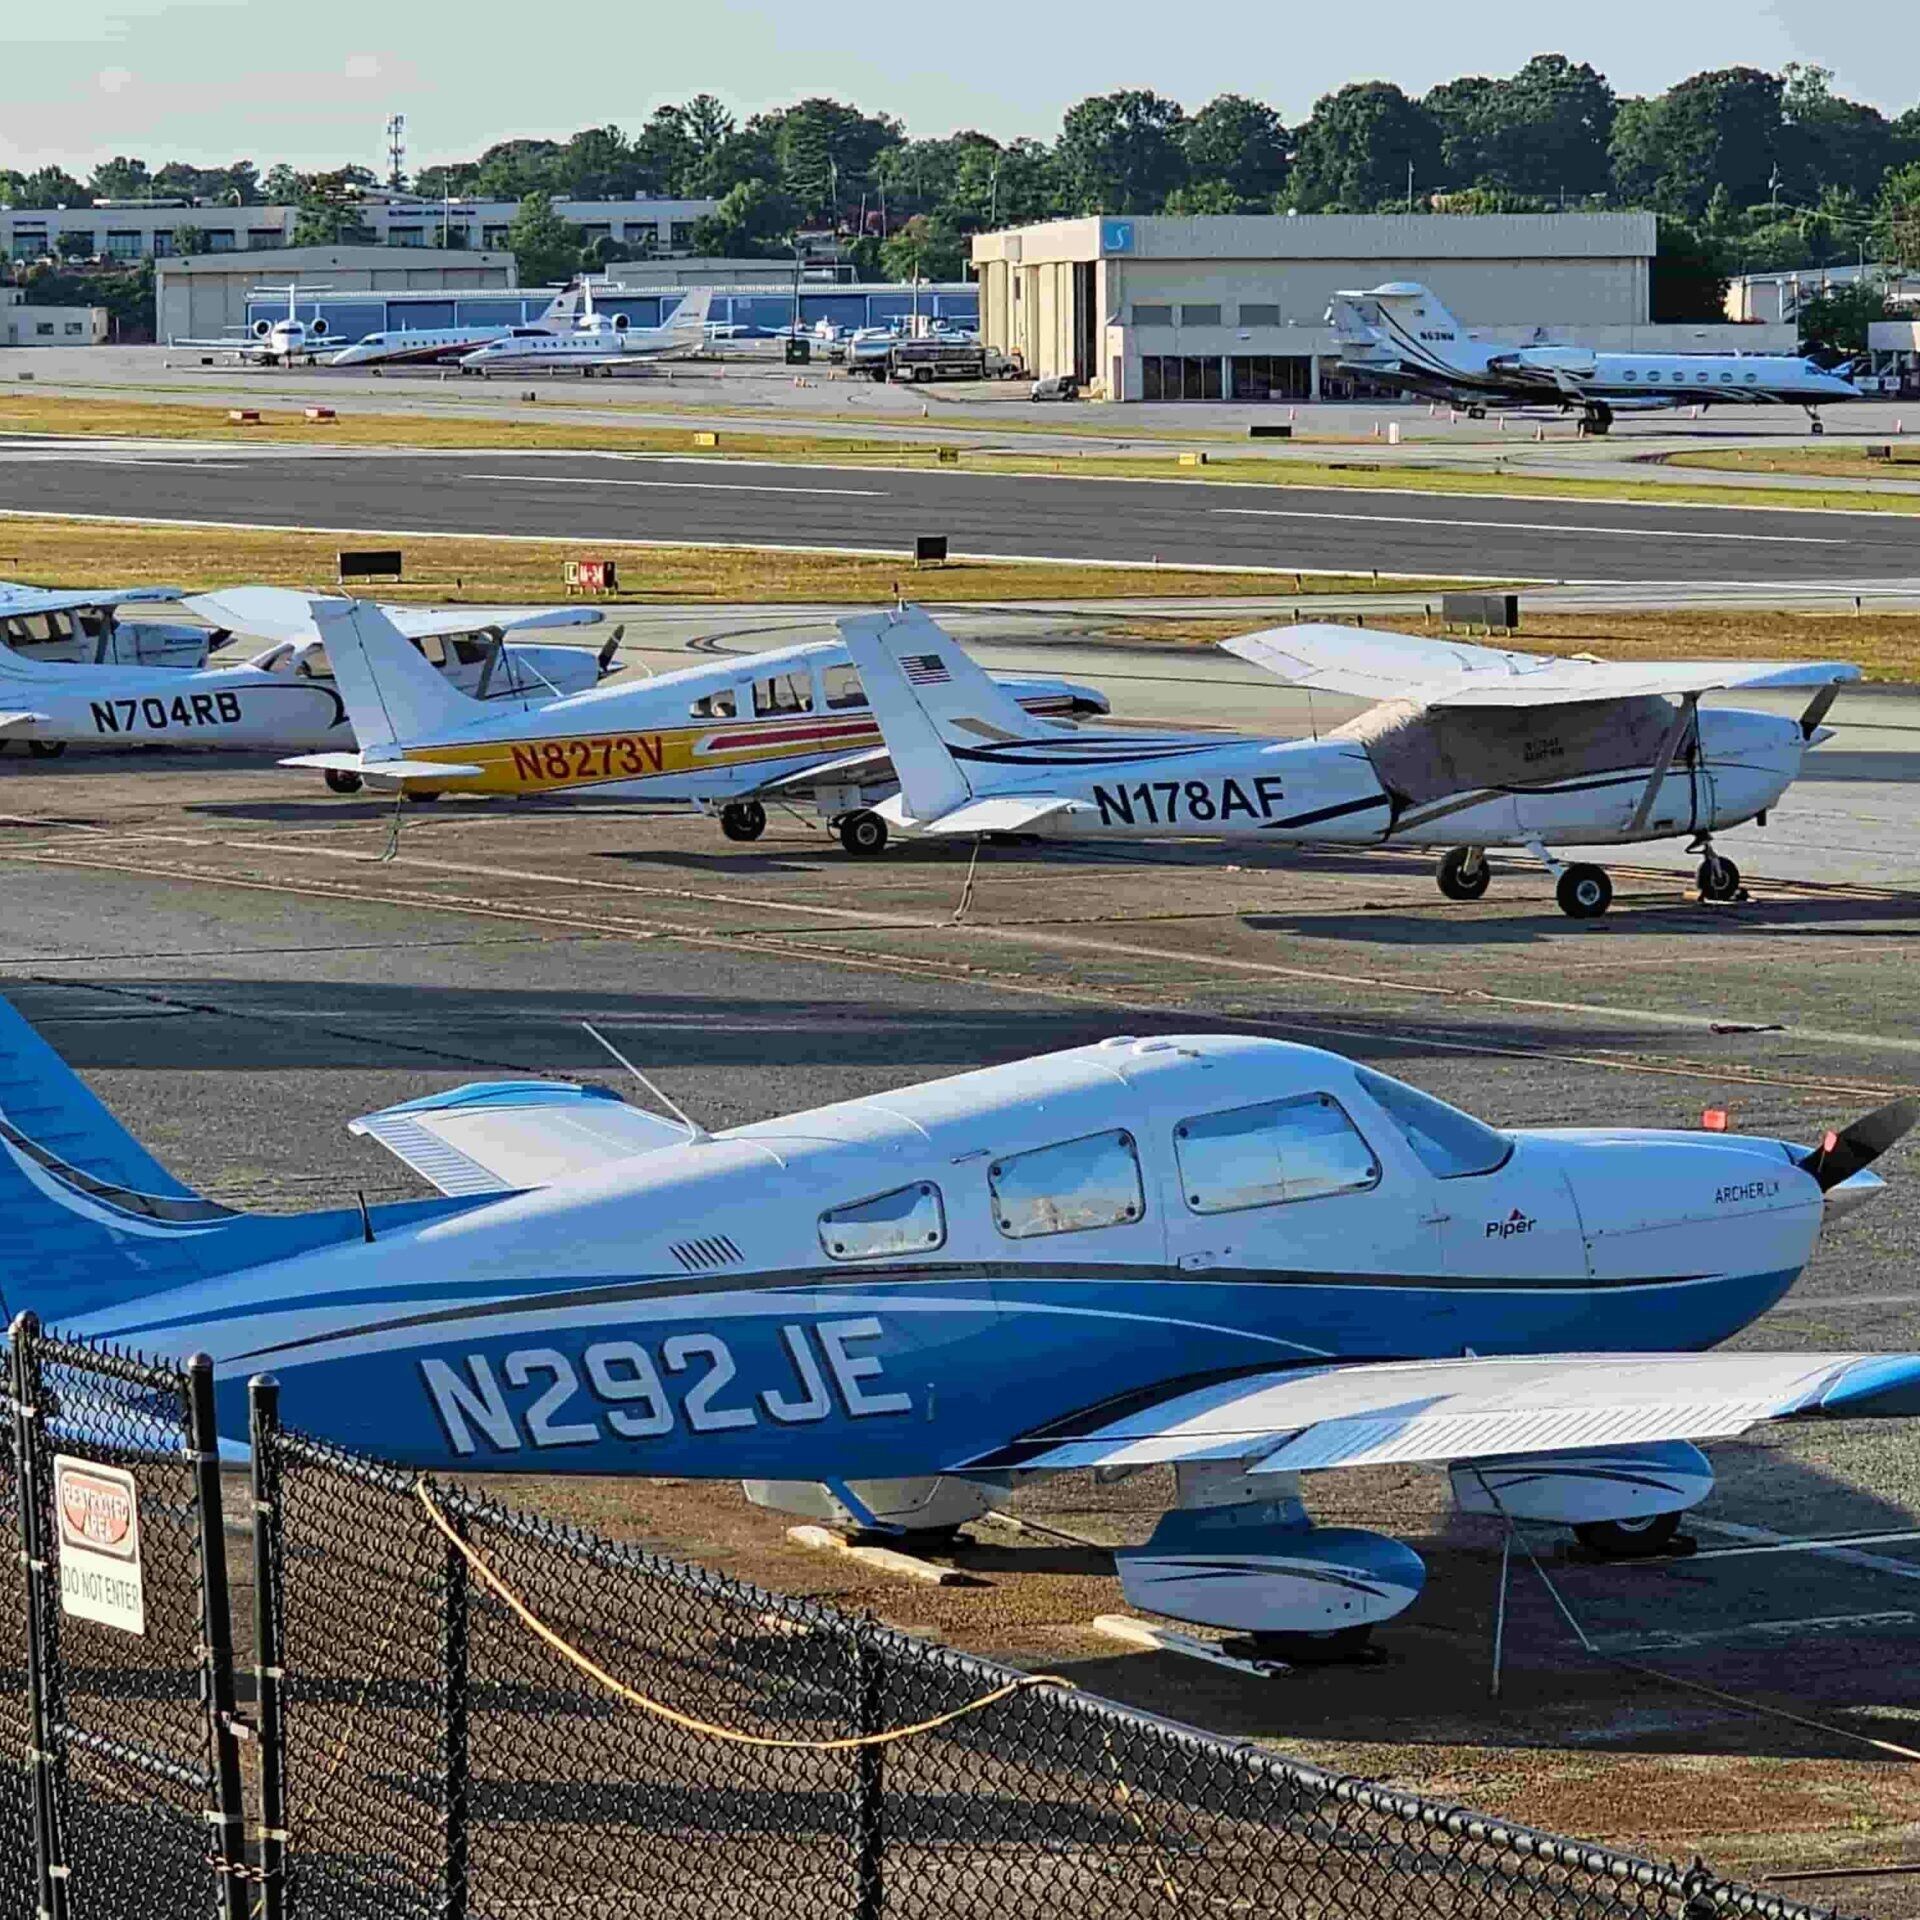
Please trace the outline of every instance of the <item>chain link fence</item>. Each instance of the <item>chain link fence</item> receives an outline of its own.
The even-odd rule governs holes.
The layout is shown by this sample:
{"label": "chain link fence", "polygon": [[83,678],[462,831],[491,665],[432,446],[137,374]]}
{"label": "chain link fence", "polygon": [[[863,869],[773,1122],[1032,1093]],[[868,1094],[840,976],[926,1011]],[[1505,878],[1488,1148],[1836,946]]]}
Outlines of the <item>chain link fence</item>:
{"label": "chain link fence", "polygon": [[[0,1770],[0,1919],[516,1920],[574,1912],[670,1920],[972,1920],[985,1911],[1090,1920],[1430,1920],[1492,1915],[1587,1920],[1823,1920],[1813,1909],[1715,1878],[1512,1826],[1216,1738],[833,1610],[540,1519],[280,1429],[271,1381],[252,1389],[253,1681],[247,1718],[237,1712],[210,1368],[167,1368],[46,1338],[25,1319],[10,1334],[14,1411],[0,1488],[21,1546],[8,1579],[1,1711],[10,1759]],[[145,1632],[106,1626],[65,1609],[56,1457],[132,1471],[138,1484]]]}

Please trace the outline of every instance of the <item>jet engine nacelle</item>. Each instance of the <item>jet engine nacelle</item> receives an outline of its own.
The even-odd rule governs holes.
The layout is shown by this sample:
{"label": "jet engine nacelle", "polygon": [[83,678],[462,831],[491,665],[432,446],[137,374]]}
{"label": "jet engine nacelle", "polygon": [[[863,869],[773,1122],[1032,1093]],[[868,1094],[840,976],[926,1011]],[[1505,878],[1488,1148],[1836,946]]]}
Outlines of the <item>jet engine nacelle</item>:
{"label": "jet engine nacelle", "polygon": [[317,316],[308,324],[308,332],[315,338],[324,337],[329,330],[327,322],[324,317]]}
{"label": "jet engine nacelle", "polygon": [[1453,1495],[1460,1511],[1549,1524],[1576,1526],[1600,1522],[1636,1521],[1685,1510],[1705,1499],[1714,1486],[1713,1469],[1701,1450],[1682,1440],[1628,1446],[1491,1459],[1455,1464],[1451,1470]]}
{"label": "jet engine nacelle", "polygon": [[909,1532],[944,1532],[1005,1506],[1008,1494],[998,1487],[946,1476],[912,1478],[847,1482],[846,1489],[865,1511],[857,1514],[831,1489],[818,1482],[747,1480],[742,1483],[746,1498],[753,1504],[842,1527],[863,1527],[871,1520]]}
{"label": "jet engine nacelle", "polygon": [[1120,1549],[1115,1557],[1124,1593],[1130,1605],[1192,1622],[1254,1634],[1331,1633],[1370,1626],[1399,1614],[1420,1595],[1427,1570],[1418,1555],[1401,1541],[1368,1530],[1314,1527],[1295,1499],[1166,1512],[1144,1546]]}
{"label": "jet engine nacelle", "polygon": [[263,340],[269,337],[272,331],[272,323],[262,317],[252,323],[251,330],[254,337]]}

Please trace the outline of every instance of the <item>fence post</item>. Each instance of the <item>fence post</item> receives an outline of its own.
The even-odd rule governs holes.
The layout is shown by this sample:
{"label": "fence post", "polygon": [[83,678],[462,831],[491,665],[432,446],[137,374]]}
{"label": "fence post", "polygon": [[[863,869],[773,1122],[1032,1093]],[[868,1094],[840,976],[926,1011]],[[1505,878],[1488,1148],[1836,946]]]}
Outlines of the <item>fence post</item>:
{"label": "fence post", "polygon": [[18,1533],[26,1611],[25,1651],[36,1883],[36,1912],[46,1920],[66,1920],[67,1882],[59,1846],[59,1824],[46,1639],[48,1560],[45,1547],[40,1492],[43,1475],[37,1316],[24,1311],[12,1322],[9,1332]]}
{"label": "fence post", "polygon": [[[443,1920],[465,1920],[468,1911],[470,1636],[468,1567],[464,1558],[449,1541],[443,1554],[442,1653],[443,1716],[442,1747],[444,1875],[440,1912]],[[464,1537],[466,1528],[463,1516],[449,1512],[449,1524]]]}
{"label": "fence post", "polygon": [[215,1806],[206,1813],[212,1841],[216,1891],[223,1920],[247,1920],[245,1829],[233,1672],[233,1647],[218,1438],[213,1391],[213,1361],[200,1352],[187,1361],[187,1455],[193,1471],[200,1549],[204,1691],[214,1765]]}
{"label": "fence post", "polygon": [[[855,1769],[852,1802],[855,1879],[855,1920],[881,1920],[884,1902],[883,1748],[875,1744],[854,1748]],[[853,1633],[853,1655],[856,1696],[856,1732],[864,1737],[881,1731],[883,1665],[865,1623],[856,1623]]]}
{"label": "fence post", "polygon": [[285,1758],[281,1706],[283,1668],[281,1595],[282,1539],[281,1478],[277,1442],[279,1431],[279,1384],[273,1375],[261,1375],[249,1382],[253,1539],[256,1717],[260,1755],[259,1901],[256,1920],[281,1920],[284,1913],[287,1836],[285,1824]]}

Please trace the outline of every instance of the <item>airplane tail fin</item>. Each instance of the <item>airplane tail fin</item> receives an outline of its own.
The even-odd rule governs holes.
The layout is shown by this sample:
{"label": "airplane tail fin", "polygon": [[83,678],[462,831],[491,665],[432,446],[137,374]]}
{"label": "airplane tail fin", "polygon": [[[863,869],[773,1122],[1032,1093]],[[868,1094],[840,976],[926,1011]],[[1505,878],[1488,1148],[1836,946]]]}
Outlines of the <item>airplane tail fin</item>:
{"label": "airplane tail fin", "polygon": [[694,332],[704,336],[713,298],[713,290],[709,287],[698,287],[685,292],[665,324],[666,330],[673,332]]}
{"label": "airplane tail fin", "polygon": [[1388,283],[1367,291],[1336,294],[1333,312],[1344,304],[1352,310],[1355,322],[1366,329],[1368,343],[1383,347],[1407,363],[1435,370],[1451,370],[1462,358],[1457,349],[1469,339],[1468,331],[1428,288],[1415,282]]}
{"label": "airplane tail fin", "polygon": [[322,638],[362,756],[368,759],[403,757],[409,743],[423,743],[486,716],[486,705],[456,688],[436,669],[373,603],[348,599],[316,599],[312,604],[315,625]]}
{"label": "airplane tail fin", "polygon": [[987,751],[1008,742],[1052,738],[1062,730],[1032,715],[978,666],[959,644],[918,607],[905,607],[892,612],[843,619],[839,625],[894,763],[908,809],[918,819],[937,818],[994,786]]}

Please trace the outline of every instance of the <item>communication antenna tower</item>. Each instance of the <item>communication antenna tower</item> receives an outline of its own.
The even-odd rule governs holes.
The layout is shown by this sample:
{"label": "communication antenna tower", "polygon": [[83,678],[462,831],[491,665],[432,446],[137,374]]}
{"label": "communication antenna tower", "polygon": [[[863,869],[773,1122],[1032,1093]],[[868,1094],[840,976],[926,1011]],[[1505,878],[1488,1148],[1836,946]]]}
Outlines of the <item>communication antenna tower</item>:
{"label": "communication antenna tower", "polygon": [[405,116],[401,113],[394,113],[387,122],[386,127],[390,165],[388,185],[397,192],[404,184]]}

